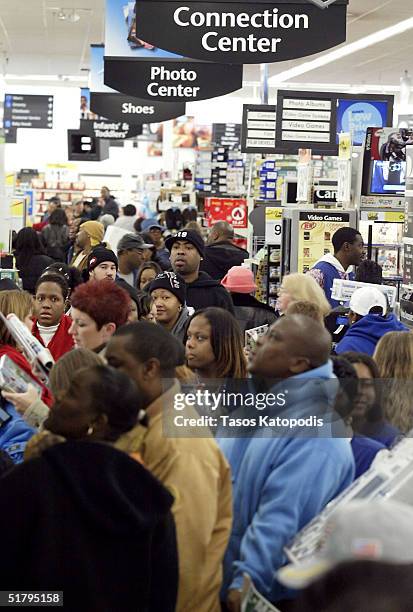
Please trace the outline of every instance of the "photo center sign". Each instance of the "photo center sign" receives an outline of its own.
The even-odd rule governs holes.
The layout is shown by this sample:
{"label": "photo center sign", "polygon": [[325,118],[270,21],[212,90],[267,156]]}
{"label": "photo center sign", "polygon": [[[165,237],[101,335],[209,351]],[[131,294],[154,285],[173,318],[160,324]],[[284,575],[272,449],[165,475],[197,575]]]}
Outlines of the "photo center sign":
{"label": "photo center sign", "polygon": [[146,41],[174,53],[180,53],[188,57],[214,62],[229,63],[269,63],[296,59],[317,53],[341,44],[346,40],[346,19],[348,0],[261,0],[257,2],[238,2],[233,0],[202,2],[195,0],[184,0],[180,2],[173,0],[137,0],[135,9],[140,36]]}

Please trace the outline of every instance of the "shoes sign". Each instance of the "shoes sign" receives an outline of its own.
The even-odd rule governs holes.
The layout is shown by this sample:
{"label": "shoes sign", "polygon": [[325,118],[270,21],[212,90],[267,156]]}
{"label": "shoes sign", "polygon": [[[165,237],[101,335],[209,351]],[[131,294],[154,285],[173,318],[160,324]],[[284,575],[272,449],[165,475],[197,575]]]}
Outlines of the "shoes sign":
{"label": "shoes sign", "polygon": [[[192,56],[173,52],[163,48],[157,41],[151,42],[142,35],[140,20],[136,18],[134,1],[127,3],[123,0],[106,0],[105,54],[104,63],[104,85],[125,95],[141,98],[160,103],[199,101],[227,94],[242,88],[243,65],[230,65],[232,62],[216,62],[213,56],[210,62],[192,60]],[[159,21],[153,24],[153,30],[161,33],[166,27],[166,19],[161,10],[158,14]],[[179,36],[185,38],[187,34],[186,30],[178,30]],[[155,3],[149,2],[148,7],[150,15]]]}
{"label": "shoes sign", "polygon": [[296,59],[317,53],[341,44],[346,40],[346,20],[348,0],[261,0],[254,2],[231,0],[205,2],[197,0],[137,0],[135,7],[135,19],[139,29],[139,38],[162,49],[188,57],[206,61],[230,64],[270,63]]}

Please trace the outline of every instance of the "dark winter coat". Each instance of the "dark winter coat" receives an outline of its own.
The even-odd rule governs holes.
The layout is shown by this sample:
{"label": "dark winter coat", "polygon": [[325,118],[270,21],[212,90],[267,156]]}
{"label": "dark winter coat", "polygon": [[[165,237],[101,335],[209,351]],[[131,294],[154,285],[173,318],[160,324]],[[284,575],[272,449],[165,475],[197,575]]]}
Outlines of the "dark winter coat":
{"label": "dark winter coat", "polygon": [[234,314],[234,309],[231,297],[224,287],[217,281],[204,272],[200,272],[197,280],[191,283],[187,284],[187,298],[186,302],[188,306],[192,306],[196,312],[197,311],[211,306],[223,308]]}
{"label": "dark winter coat", "polygon": [[41,239],[47,255],[56,261],[61,262],[65,262],[69,245],[69,230],[66,225],[62,226],[48,224],[41,232]]}
{"label": "dark winter coat", "polygon": [[116,610],[139,612],[173,612],[175,608],[178,579],[177,551],[174,521],[170,510],[174,497],[138,462],[107,444],[83,441],[61,443],[49,448],[39,457],[20,465],[0,480],[0,516],[5,528],[2,535],[5,554],[0,557],[0,589],[5,590],[44,590],[64,592],[64,611],[112,612]]}
{"label": "dark winter coat", "polygon": [[20,261],[18,255],[16,258],[16,263],[19,270],[19,275],[22,280],[23,289],[33,294],[35,293],[35,287],[38,280],[46,268],[52,264],[54,260],[46,255],[40,254],[35,254],[30,258],[29,262],[24,264]]}
{"label": "dark winter coat", "polygon": [[235,316],[241,328],[243,335],[246,330],[261,326],[266,324],[270,325],[276,321],[278,317],[272,308],[256,299],[256,298],[249,294],[231,293],[234,306]]}
{"label": "dark winter coat", "polygon": [[119,206],[117,202],[113,196],[109,196],[109,198],[105,200],[105,203],[101,212],[102,215],[109,214],[111,214],[115,219],[116,220],[119,216]]}
{"label": "dark winter coat", "polygon": [[205,246],[205,253],[203,261],[201,263],[200,270],[210,275],[212,279],[222,280],[227,273],[232,267],[241,265],[245,259],[249,258],[249,252],[235,245],[230,241],[222,241]]}

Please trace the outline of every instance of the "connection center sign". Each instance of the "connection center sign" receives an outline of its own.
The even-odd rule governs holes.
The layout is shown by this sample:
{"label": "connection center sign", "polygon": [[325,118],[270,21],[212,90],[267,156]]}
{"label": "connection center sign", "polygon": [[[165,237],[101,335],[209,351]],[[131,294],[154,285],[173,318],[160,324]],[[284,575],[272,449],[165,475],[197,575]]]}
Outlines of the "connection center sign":
{"label": "connection center sign", "polygon": [[136,4],[136,19],[142,39],[171,52],[179,53],[187,57],[221,63],[269,63],[296,59],[320,52],[343,43],[346,39],[346,16],[348,0],[336,0],[325,9],[325,2],[315,3],[311,0],[262,0],[258,2],[243,3],[230,0],[215,2],[200,2],[193,0],[174,1],[138,0]]}

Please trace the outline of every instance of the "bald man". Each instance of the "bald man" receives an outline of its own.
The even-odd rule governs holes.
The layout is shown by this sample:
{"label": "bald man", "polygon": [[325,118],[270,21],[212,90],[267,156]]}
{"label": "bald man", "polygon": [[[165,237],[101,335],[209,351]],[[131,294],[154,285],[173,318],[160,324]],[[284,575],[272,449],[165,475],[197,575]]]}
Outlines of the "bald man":
{"label": "bald man", "polygon": [[231,224],[225,221],[221,221],[214,224],[209,233],[203,261],[202,260],[200,270],[207,273],[215,280],[222,280],[230,268],[241,265],[245,259],[249,258],[249,252],[239,247],[234,244],[234,230]]}
{"label": "bald man", "polygon": [[241,590],[244,572],[250,575],[257,588],[266,599],[281,606],[294,596],[275,580],[276,571],[286,563],[284,548],[303,527],[322,510],[325,505],[350,485],[354,477],[354,462],[349,440],[321,436],[317,426],[300,423],[300,428],[292,426],[292,419],[309,419],[312,415],[317,418],[331,416],[337,388],[330,359],[331,340],[329,334],[319,322],[303,315],[286,315],[272,325],[267,334],[258,340],[256,350],[250,355],[249,372],[260,381],[260,399],[264,399],[264,411],[252,408],[250,416],[258,419],[263,414],[290,420],[291,425],[265,426],[251,431],[250,438],[220,438],[219,443],[231,466],[233,476],[234,526],[224,563],[224,582],[221,596],[230,612],[240,612]]}

